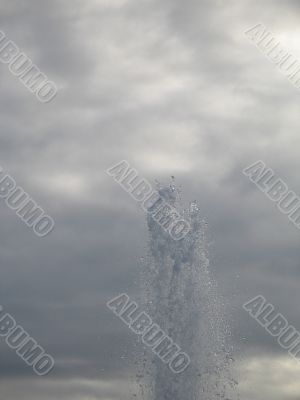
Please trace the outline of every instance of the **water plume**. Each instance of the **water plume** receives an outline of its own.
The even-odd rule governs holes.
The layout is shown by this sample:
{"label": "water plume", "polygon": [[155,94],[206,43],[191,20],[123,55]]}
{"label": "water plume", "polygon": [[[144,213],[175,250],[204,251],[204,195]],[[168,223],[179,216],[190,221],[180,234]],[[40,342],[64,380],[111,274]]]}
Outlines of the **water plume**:
{"label": "water plume", "polygon": [[[209,269],[209,259],[206,240],[206,224],[202,217],[197,202],[192,202],[188,209],[182,211],[183,218],[190,222],[191,229],[183,239],[176,241],[161,227],[154,221],[150,214],[146,215],[149,234],[148,252],[141,262],[142,274],[141,284],[143,308],[180,348],[190,356],[191,362],[187,369],[179,374],[175,374],[154,354],[149,349],[145,349],[139,360],[138,372],[136,376],[139,388],[138,398],[148,400],[197,400],[232,399],[236,398],[235,389],[236,383],[232,376],[232,349],[230,345],[230,330],[225,318],[224,307],[215,282],[212,278]],[[171,205],[178,209],[178,191],[174,184],[164,187],[160,185],[158,189],[161,196]]]}

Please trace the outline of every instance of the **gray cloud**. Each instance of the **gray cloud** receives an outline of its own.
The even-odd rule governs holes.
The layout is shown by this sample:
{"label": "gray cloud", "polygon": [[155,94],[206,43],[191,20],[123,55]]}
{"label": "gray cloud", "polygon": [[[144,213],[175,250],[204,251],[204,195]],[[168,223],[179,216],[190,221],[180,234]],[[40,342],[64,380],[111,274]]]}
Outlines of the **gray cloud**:
{"label": "gray cloud", "polygon": [[[300,186],[297,180],[299,139],[298,92],[244,36],[243,31],[261,21],[288,46],[299,40],[297,14],[299,5],[296,1],[235,2],[213,1],[191,2],[145,0],[39,1],[24,2],[9,0],[1,3],[0,26],[60,88],[57,99],[44,106],[12,76],[5,65],[0,65],[1,89],[1,164],[56,221],[55,231],[47,238],[39,239],[2,203],[0,208],[1,278],[0,283],[1,303],[57,360],[57,368],[47,379],[39,380],[2,342],[1,347],[0,377],[3,394],[6,400],[25,399],[118,399],[128,393],[128,371],[135,369],[132,360],[136,340],[105,307],[107,299],[124,290],[138,296],[139,259],[145,251],[147,240],[144,215],[128,194],[106,175],[105,169],[125,158],[147,179],[168,182],[170,175],[175,175],[185,204],[196,198],[208,222],[211,244],[211,269],[227,302],[232,321],[237,358],[262,356],[270,360],[283,355],[275,340],[267,335],[242,309],[244,301],[261,293],[299,329],[298,292],[299,268],[298,231],[242,173],[242,168],[261,158],[300,195]],[[256,398],[261,382],[257,377],[258,386],[245,391],[245,400]],[[284,398],[295,399],[294,393],[287,392]],[[119,361],[124,353],[127,361]]]}

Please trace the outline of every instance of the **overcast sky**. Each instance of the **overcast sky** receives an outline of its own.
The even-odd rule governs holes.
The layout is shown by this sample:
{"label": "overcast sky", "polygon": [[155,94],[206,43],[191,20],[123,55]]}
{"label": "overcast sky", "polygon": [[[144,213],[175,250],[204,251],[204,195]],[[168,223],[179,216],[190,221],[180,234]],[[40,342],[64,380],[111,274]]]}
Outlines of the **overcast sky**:
{"label": "overcast sky", "polygon": [[242,400],[297,400],[300,395],[300,368],[242,308],[244,302],[261,293],[292,323],[300,331],[299,290],[299,231],[241,171],[260,158],[300,196],[299,169],[300,93],[246,37],[243,31],[261,22],[300,60],[299,2],[295,0],[235,0],[0,0],[0,27],[60,89],[57,97],[49,104],[41,104],[10,72],[5,64],[0,64],[1,87],[0,100],[1,119],[0,164],[56,221],[55,230],[48,236],[40,239],[2,201],[0,205],[0,239],[1,259],[0,304],[55,358],[56,368],[46,377],[39,377],[1,340],[0,345],[1,400],[129,400],[131,394],[129,384],[134,367],[129,359],[137,338],[104,306],[107,300],[122,291],[136,297],[139,262],[147,246],[145,216],[131,197],[105,173],[107,168],[124,159],[150,182],[169,182],[172,174],[181,190],[184,205],[196,199],[209,225],[211,269],[221,292],[226,298],[233,333],[240,394]]}

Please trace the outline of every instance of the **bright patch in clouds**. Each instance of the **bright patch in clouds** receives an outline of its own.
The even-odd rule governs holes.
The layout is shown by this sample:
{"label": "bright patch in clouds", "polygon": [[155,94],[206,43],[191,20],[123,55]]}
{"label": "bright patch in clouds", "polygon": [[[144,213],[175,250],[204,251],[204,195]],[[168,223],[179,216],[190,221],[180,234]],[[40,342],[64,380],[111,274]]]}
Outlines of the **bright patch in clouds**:
{"label": "bright patch in clouds", "polygon": [[46,187],[46,189],[57,193],[61,195],[72,196],[74,195],[82,197],[86,190],[86,182],[83,176],[75,174],[65,172],[51,175],[46,178],[38,178],[38,183]]}
{"label": "bright patch in clouds", "polygon": [[268,399],[277,400],[281,400],[298,399],[300,391],[300,382],[299,378],[300,374],[300,363],[287,356],[269,357],[252,357],[243,362],[240,368],[240,390],[241,398],[245,400],[255,399],[256,400],[264,400]]}

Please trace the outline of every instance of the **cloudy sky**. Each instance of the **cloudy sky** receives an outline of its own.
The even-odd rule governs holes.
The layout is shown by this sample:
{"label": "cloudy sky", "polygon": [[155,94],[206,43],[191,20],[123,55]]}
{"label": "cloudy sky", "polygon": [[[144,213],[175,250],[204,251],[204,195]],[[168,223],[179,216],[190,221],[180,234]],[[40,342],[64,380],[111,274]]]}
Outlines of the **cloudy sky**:
{"label": "cloudy sky", "polygon": [[1,340],[0,345],[1,400],[107,400],[130,400],[130,377],[133,371],[130,355],[137,339],[106,309],[105,302],[120,291],[136,296],[139,261],[147,245],[146,217],[131,197],[106,174],[106,169],[124,158],[144,177],[154,183],[155,179],[168,183],[172,174],[181,190],[184,205],[196,198],[209,225],[211,269],[221,292],[227,300],[234,341],[240,395],[242,400],[296,400],[300,398],[300,368],[258,324],[241,308],[244,302],[259,294],[264,296],[300,331],[299,290],[299,231],[242,173],[243,168],[261,158],[290,188],[300,195],[299,170],[299,92],[243,34],[246,29],[262,22],[300,61],[299,1],[295,0],[234,1],[212,0],[0,0],[0,28],[60,88],[57,97],[49,104],[42,104],[10,72],[5,64],[0,64],[1,90],[0,96],[1,114],[0,165],[56,220],[55,230],[48,236],[40,239],[2,201],[0,205],[1,272],[0,287],[0,303],[55,359],[56,367],[47,377],[39,377]]}

